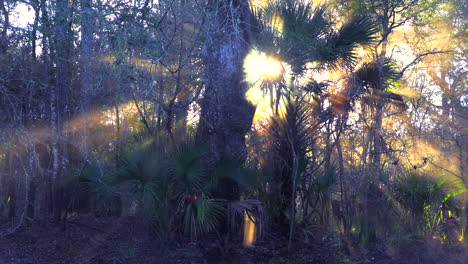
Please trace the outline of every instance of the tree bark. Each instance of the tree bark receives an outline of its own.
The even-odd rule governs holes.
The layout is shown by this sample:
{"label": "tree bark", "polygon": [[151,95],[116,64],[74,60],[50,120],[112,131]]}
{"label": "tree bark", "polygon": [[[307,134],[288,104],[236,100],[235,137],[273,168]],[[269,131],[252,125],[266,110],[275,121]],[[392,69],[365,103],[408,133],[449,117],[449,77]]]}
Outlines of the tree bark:
{"label": "tree bark", "polygon": [[206,39],[203,54],[205,65],[205,91],[202,106],[201,116],[197,134],[200,141],[208,144],[210,150],[209,167],[214,167],[222,159],[226,158],[244,161],[247,154],[245,142],[245,136],[251,127],[253,116],[256,108],[247,101],[245,94],[248,87],[244,81],[243,66],[244,59],[247,54],[249,46],[248,30],[246,22],[250,14],[249,7],[247,1],[229,0],[216,1],[212,0],[208,2],[211,8]]}

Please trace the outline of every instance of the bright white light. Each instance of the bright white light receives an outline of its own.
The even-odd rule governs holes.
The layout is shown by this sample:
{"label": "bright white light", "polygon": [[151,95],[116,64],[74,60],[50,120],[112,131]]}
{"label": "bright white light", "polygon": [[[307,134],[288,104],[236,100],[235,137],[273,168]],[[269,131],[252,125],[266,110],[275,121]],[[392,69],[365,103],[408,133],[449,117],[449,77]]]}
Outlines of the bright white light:
{"label": "bright white light", "polygon": [[263,53],[259,53],[258,51],[252,50],[247,56],[244,61],[244,70],[246,74],[246,81],[252,84],[258,81],[270,80],[274,80],[280,77],[283,71],[283,67],[280,61],[274,58],[270,57]]}
{"label": "bright white light", "polygon": [[24,29],[26,29],[28,25],[33,24],[35,15],[34,10],[28,5],[24,3],[19,2],[14,9],[12,18],[11,23],[12,26]]}

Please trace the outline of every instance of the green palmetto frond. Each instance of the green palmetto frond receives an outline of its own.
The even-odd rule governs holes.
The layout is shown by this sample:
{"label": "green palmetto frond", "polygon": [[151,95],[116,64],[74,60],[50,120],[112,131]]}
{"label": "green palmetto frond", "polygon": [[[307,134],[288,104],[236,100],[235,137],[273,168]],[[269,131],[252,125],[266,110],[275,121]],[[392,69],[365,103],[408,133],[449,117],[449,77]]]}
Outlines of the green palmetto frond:
{"label": "green palmetto frond", "polygon": [[116,184],[127,181],[132,180],[136,180],[142,182],[150,182],[156,178],[163,168],[161,167],[162,159],[161,155],[158,151],[151,149],[142,149],[132,153],[126,157],[121,158],[119,166],[116,170],[114,180]]}
{"label": "green palmetto frond", "polygon": [[322,61],[331,66],[334,67],[341,63],[348,68],[352,68],[356,61],[356,56],[355,51],[358,45],[365,46],[371,44],[375,39],[375,35],[378,31],[371,20],[366,17],[353,17],[350,21],[344,24],[337,32],[333,32],[326,37],[326,45],[322,48],[321,53]]}
{"label": "green palmetto frond", "polygon": [[[339,65],[350,66],[354,65],[356,57],[354,52],[358,45],[368,45],[374,40],[374,36],[377,30],[369,18],[365,17],[354,17],[342,26],[339,30],[335,31],[331,25],[331,22],[325,18],[326,8],[322,6],[313,7],[310,2],[302,1],[275,1],[264,9],[256,12],[256,26],[257,31],[255,35],[254,42],[258,49],[270,55],[273,55],[292,66],[294,74],[302,74],[305,69],[306,64],[310,62],[316,62],[324,64],[331,67],[336,67]],[[281,30],[278,29],[278,24],[281,24]]]}
{"label": "green palmetto frond", "polygon": [[276,193],[275,198],[271,201],[273,206],[269,208],[273,214],[276,214],[275,218],[280,225],[284,227],[286,223],[291,202],[295,199],[294,194],[295,185],[300,182],[307,164],[307,150],[311,145],[313,141],[310,109],[301,97],[295,98],[286,98],[283,115],[274,118],[269,128],[271,143],[271,154],[273,162],[273,183],[270,188]]}
{"label": "green palmetto frond", "polygon": [[451,204],[456,202],[454,197],[466,191],[463,185],[451,182],[444,179],[437,179],[429,175],[422,174],[410,171],[399,176],[393,185],[391,194],[392,198],[400,204],[416,225],[424,229],[433,228],[443,219],[443,210],[451,210]]}
{"label": "green palmetto frond", "polygon": [[294,67],[300,65],[301,67],[307,63],[316,59],[316,52],[315,47],[323,45],[322,37],[327,29],[327,23],[324,17],[325,11],[325,7],[320,7],[312,8],[312,4],[308,3],[287,1],[277,6],[277,12],[284,22],[284,26],[280,50],[283,59],[288,63]]}
{"label": "green palmetto frond", "polygon": [[405,110],[407,107],[402,96],[389,90],[394,84],[398,82],[401,76],[397,66],[393,60],[386,59],[380,69],[379,63],[375,61],[371,62],[365,63],[359,68],[346,78],[346,86],[342,93],[341,97],[346,101],[347,109],[351,108],[351,103],[358,99],[362,99],[368,104],[385,101],[394,105],[401,110]]}
{"label": "green palmetto frond", "polygon": [[99,195],[106,196],[111,195],[116,192],[115,187],[110,179],[109,174],[111,170],[108,168],[96,165],[89,167],[85,172],[82,179],[80,179],[80,182],[84,188],[90,191]]}
{"label": "green palmetto frond", "polygon": [[279,58],[293,67],[294,72],[298,73],[302,72],[305,65],[316,52],[315,47],[325,45],[322,36],[327,28],[327,23],[324,17],[325,7],[319,7],[313,8],[311,3],[306,3],[302,1],[276,1],[256,13],[257,29],[258,30],[255,36],[255,43],[261,51]]}
{"label": "green palmetto frond", "polygon": [[331,167],[327,169],[322,173],[318,175],[317,181],[316,188],[318,195],[321,195],[330,193],[334,183],[336,182],[337,178],[337,174],[338,168],[337,170],[336,166],[331,166]]}
{"label": "green palmetto frond", "polygon": [[279,155],[288,157],[292,156],[291,149],[293,146],[298,156],[304,156],[306,152],[307,147],[310,146],[312,138],[310,134],[310,124],[309,120],[310,114],[309,109],[301,98],[292,99],[287,97],[285,105],[284,113],[283,117],[278,117],[273,119],[269,130],[273,140],[273,144],[274,149]]}
{"label": "green palmetto frond", "polygon": [[201,159],[206,153],[204,146],[198,145],[190,140],[175,147],[175,148],[170,155],[170,163],[171,173],[175,179],[179,190],[181,190],[183,194],[191,194],[206,191],[208,179],[206,179],[206,175],[203,170]]}
{"label": "green palmetto frond", "polygon": [[[377,89],[384,90],[388,88],[391,84],[400,78],[400,73],[394,61],[388,59],[384,61],[381,69],[379,69],[379,63],[375,61],[363,64],[354,74],[355,81],[359,82],[363,86],[367,88]],[[383,82],[383,86],[381,86],[381,82]]]}
{"label": "green palmetto frond", "polygon": [[213,231],[217,228],[225,214],[225,201],[220,199],[216,199],[199,196],[194,200],[188,201],[185,206],[184,223],[184,233],[194,238],[202,234],[207,233]]}
{"label": "green palmetto frond", "polygon": [[407,173],[400,175],[394,187],[394,196],[398,202],[399,202],[406,208],[415,214],[422,213],[426,205],[433,205],[442,202],[444,196],[443,183],[442,181],[437,181],[425,175],[421,175],[414,172],[407,172]]}
{"label": "green palmetto frond", "polygon": [[[217,179],[224,177],[238,181],[246,186],[250,184],[255,185],[256,178],[249,178],[250,171],[239,162],[229,161],[223,162],[217,169],[213,178],[203,171],[202,160],[206,152],[206,148],[189,140],[171,150],[164,152],[155,146],[147,145],[121,159],[117,169],[101,169],[96,166],[91,168],[86,175],[86,182],[93,192],[112,197],[116,195],[125,195],[131,192],[139,195],[139,199],[142,203],[144,215],[155,228],[156,232],[166,237],[169,232],[183,227],[184,232],[194,238],[202,234],[213,231],[219,226],[226,214],[226,200],[214,199],[210,193],[217,185]],[[248,183],[253,179],[253,183]]]}
{"label": "green palmetto frond", "polygon": [[113,178],[113,170],[110,168],[102,166],[96,164],[89,167],[85,172],[83,176],[80,180],[80,188],[84,188],[82,189],[88,191],[95,195],[96,205],[94,209],[99,215],[114,214],[120,210],[118,205],[122,194],[119,189],[114,183]]}

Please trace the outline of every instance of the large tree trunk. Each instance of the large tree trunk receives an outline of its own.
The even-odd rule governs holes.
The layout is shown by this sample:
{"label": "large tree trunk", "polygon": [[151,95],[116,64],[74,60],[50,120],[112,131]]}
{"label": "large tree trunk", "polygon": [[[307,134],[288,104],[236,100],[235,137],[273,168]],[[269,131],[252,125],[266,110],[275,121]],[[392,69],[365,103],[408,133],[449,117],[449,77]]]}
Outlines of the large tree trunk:
{"label": "large tree trunk", "polygon": [[[251,126],[255,108],[246,100],[245,95],[248,86],[243,80],[243,63],[249,47],[248,42],[248,30],[246,21],[249,17],[250,13],[247,1],[233,0],[211,0],[209,4],[211,9],[208,28],[204,50],[205,72],[205,90],[198,133],[199,141],[209,144],[210,154],[207,165],[212,168],[223,158],[245,160],[247,154],[245,142],[245,136]],[[234,183],[230,182],[220,184],[219,189],[226,199],[237,199],[238,194]]]}

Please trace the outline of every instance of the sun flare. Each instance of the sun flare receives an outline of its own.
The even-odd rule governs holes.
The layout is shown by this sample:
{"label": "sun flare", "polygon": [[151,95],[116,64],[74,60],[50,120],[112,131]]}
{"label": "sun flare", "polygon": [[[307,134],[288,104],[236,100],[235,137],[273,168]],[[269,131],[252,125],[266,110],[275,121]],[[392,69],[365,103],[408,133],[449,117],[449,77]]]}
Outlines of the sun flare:
{"label": "sun flare", "polygon": [[262,82],[273,82],[277,81],[282,77],[285,70],[284,65],[280,61],[273,57],[268,56],[264,53],[259,52],[255,50],[251,50],[244,60],[244,66],[245,80],[248,84],[249,88],[246,94],[246,98],[253,104],[257,106],[264,105],[269,105],[269,99],[267,99],[268,95],[262,89]]}
{"label": "sun flare", "polygon": [[250,213],[245,212],[244,217],[244,238],[243,243],[245,247],[249,247],[253,246],[254,243],[256,238],[256,226],[254,222],[255,218],[252,216],[248,214]]}
{"label": "sun flare", "polygon": [[283,66],[281,62],[274,57],[268,56],[264,53],[259,52],[255,50],[251,50],[244,60],[244,69],[246,76],[246,81],[251,84],[261,81],[275,80],[279,78],[283,72]]}

